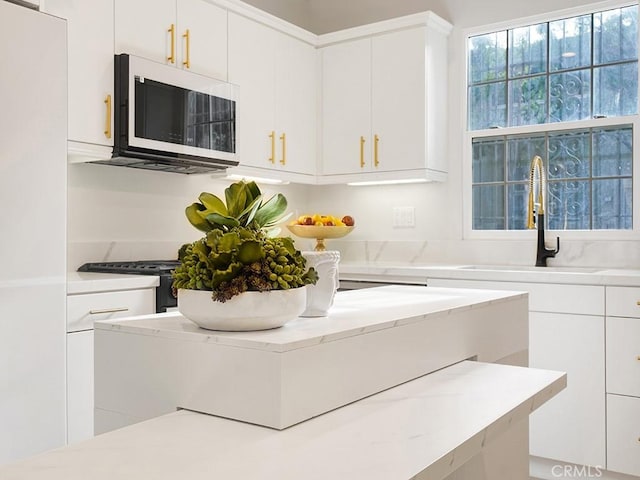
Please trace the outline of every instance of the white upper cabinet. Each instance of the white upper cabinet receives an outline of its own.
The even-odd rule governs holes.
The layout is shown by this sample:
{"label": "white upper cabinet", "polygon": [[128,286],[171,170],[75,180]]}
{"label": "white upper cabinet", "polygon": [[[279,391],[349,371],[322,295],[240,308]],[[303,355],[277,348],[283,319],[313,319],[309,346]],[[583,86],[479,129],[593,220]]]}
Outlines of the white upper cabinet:
{"label": "white upper cabinet", "polygon": [[[229,58],[229,81],[239,86],[239,95],[237,107],[237,133],[240,165],[266,168],[275,164],[275,139],[268,137],[275,128],[273,118],[275,103],[274,95],[275,89],[275,65],[273,60],[275,48],[275,31],[267,27],[235,14],[229,12],[229,34],[228,38]],[[271,151],[272,144],[274,153],[272,158]]]}
{"label": "white upper cabinet", "polygon": [[[227,11],[206,1],[198,0],[177,0],[177,24],[179,28],[176,41],[179,46],[177,53],[179,66],[183,68],[189,68],[194,71],[221,80],[227,80]],[[189,38],[187,42],[187,31]]]}
{"label": "white upper cabinet", "polygon": [[322,183],[375,180],[423,179],[440,180],[446,176],[446,151],[447,37],[451,26],[431,13],[424,13],[386,22],[321,36],[320,43],[328,46],[321,48],[322,88],[322,147],[320,177]]}
{"label": "white upper cabinet", "polygon": [[69,104],[68,139],[74,143],[69,146],[70,154],[79,146],[75,143],[108,146],[113,146],[111,105],[113,94],[113,0],[94,0],[90,2],[80,2],[68,0],[47,0],[43,8],[46,12],[67,20],[68,76],[68,100]]}
{"label": "white upper cabinet", "polygon": [[308,181],[314,181],[316,150],[316,51],[312,45],[250,19],[230,12],[229,17],[229,81],[239,86],[238,117],[238,134],[240,165],[238,173],[273,176],[281,173],[300,174],[296,179],[303,182],[308,175]]}
{"label": "white upper cabinet", "polygon": [[223,80],[227,80],[227,10],[202,0],[157,0],[153,2],[146,0],[115,0],[115,53],[128,53]]}
{"label": "white upper cabinet", "polygon": [[280,167],[284,170],[306,174],[316,174],[317,98],[317,53],[314,46],[284,34],[277,33],[277,47],[275,85],[275,122],[279,136],[280,156],[276,160]]}
{"label": "white upper cabinet", "polygon": [[365,39],[338,44],[323,49],[321,53],[322,57],[322,167],[321,174],[349,174],[372,169],[371,125],[371,39]]}

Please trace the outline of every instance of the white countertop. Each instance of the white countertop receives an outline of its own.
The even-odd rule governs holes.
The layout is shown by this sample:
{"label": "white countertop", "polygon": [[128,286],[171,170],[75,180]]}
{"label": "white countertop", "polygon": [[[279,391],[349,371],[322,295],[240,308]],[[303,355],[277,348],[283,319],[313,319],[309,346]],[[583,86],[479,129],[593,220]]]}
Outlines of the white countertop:
{"label": "white countertop", "polygon": [[628,286],[640,286],[640,270],[610,269],[603,267],[542,267],[511,265],[430,265],[398,263],[360,263],[340,262],[339,269],[341,279],[377,280],[392,279],[424,282],[430,278],[449,279],[544,283],[553,283],[587,285]]}
{"label": "white countertop", "polygon": [[132,333],[200,342],[214,342],[219,344],[277,352],[283,352],[353,336],[422,321],[431,316],[448,315],[455,311],[468,309],[488,303],[495,303],[523,297],[527,293],[483,290],[467,290],[413,286],[386,286],[363,290],[357,290],[337,293],[328,317],[298,318],[277,329],[247,332],[220,332],[201,329],[178,313],[156,314],[131,318],[95,322],[94,328],[101,330],[118,330]]}
{"label": "white countertop", "polygon": [[557,372],[474,362],[462,362],[455,365],[372,396],[281,431],[188,411],[179,411],[115,431],[0,468],[0,477],[4,480],[176,480],[222,479],[227,480],[347,480],[409,480],[420,473],[422,478],[442,479],[481,451],[483,447],[565,387],[567,375]]}
{"label": "white countertop", "polygon": [[72,272],[68,272],[67,277],[67,294],[81,294],[123,290],[154,288],[159,285],[159,277],[152,275],[135,275],[104,273]]}

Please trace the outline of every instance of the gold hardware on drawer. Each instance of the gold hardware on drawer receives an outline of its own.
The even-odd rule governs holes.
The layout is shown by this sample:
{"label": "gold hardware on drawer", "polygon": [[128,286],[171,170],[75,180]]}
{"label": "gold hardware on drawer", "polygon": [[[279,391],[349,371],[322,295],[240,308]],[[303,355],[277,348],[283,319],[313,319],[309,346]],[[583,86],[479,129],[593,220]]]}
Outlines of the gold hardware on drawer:
{"label": "gold hardware on drawer", "polygon": [[640,356],[639,354],[636,358],[636,360],[640,361]]}
{"label": "gold hardware on drawer", "polygon": [[639,299],[636,303],[637,306],[640,306],[640,301]]}
{"label": "gold hardware on drawer", "polygon": [[91,310],[90,309],[89,314],[94,315],[110,313],[124,312],[129,310],[129,308],[127,307],[115,307],[117,308],[99,309],[95,310]]}

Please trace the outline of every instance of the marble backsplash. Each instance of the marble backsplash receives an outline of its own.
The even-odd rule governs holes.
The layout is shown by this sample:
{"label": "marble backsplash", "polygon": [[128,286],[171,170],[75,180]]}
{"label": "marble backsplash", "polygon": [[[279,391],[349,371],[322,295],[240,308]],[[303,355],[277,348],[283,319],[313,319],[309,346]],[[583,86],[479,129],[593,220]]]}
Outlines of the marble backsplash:
{"label": "marble backsplash", "polygon": [[[533,265],[535,261],[535,243],[528,241],[463,240],[405,241],[382,241],[348,240],[327,240],[327,248],[340,251],[342,262],[373,263],[429,264],[488,264]],[[176,258],[181,242],[153,242],[112,241],[108,242],[69,242],[67,255],[69,271],[75,271],[82,263],[107,261],[164,260]],[[640,241],[573,241],[567,240],[562,242],[561,251],[556,258],[549,260],[549,266],[563,266],[621,268],[640,269]],[[296,247],[301,250],[312,250],[315,244],[314,240],[296,239]]]}
{"label": "marble backsplash", "polygon": [[[410,241],[362,241],[336,240],[329,243],[328,248],[340,250],[342,262],[426,264],[480,264],[535,265],[536,243],[529,241],[462,240]],[[549,266],[597,267],[640,269],[640,241],[575,241],[565,240],[557,257],[548,261]]]}

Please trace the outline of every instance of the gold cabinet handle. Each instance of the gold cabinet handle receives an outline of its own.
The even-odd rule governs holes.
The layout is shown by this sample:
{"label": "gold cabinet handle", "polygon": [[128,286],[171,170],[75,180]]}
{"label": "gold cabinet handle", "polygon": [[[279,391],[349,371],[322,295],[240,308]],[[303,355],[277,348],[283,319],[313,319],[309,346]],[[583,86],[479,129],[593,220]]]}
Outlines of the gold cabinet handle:
{"label": "gold cabinet handle", "polygon": [[94,315],[110,313],[125,312],[129,310],[129,308],[127,307],[117,307],[115,308],[99,309],[95,310],[91,310],[90,309],[89,314]]}
{"label": "gold cabinet handle", "polygon": [[183,64],[188,70],[190,67],[190,31],[188,28],[183,35],[183,37],[185,40],[186,53],[186,57],[184,61],[183,60]]}
{"label": "gold cabinet handle", "polygon": [[639,354],[636,358],[636,360],[640,361],[640,356]]}
{"label": "gold cabinet handle", "polygon": [[637,306],[640,306],[640,300],[639,300],[636,302]]}
{"label": "gold cabinet handle", "polygon": [[283,132],[281,136],[279,137],[281,141],[282,147],[282,157],[280,161],[281,164],[284,165],[286,164],[286,134]]}
{"label": "gold cabinet handle", "polygon": [[175,63],[175,24],[172,23],[168,31],[170,34],[170,54],[167,58],[167,59],[171,64]]}
{"label": "gold cabinet handle", "polygon": [[380,138],[376,133],[374,136],[374,166],[377,167],[379,166],[379,153],[378,155],[379,147],[379,142]]}
{"label": "gold cabinet handle", "polygon": [[363,168],[364,168],[365,164],[364,155],[364,148],[365,140],[364,136],[361,136],[360,139],[360,167]]}
{"label": "gold cabinet handle", "polygon": [[270,162],[275,165],[275,131],[270,131],[272,132],[268,135],[271,141],[271,155],[268,160]]}
{"label": "gold cabinet handle", "polygon": [[110,94],[108,94],[103,102],[106,104],[106,110],[105,127],[104,134],[109,140],[112,136],[111,126],[112,106],[112,98]]}

